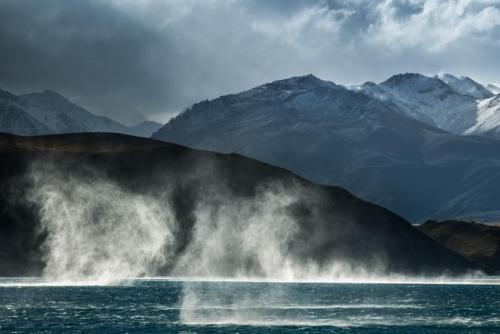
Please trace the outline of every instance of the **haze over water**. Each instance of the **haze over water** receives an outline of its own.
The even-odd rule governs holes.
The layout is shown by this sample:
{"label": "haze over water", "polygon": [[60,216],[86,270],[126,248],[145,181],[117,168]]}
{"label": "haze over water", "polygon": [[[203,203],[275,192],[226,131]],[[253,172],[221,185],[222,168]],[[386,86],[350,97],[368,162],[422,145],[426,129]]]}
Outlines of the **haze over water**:
{"label": "haze over water", "polygon": [[287,332],[314,333],[492,333],[500,331],[500,285],[498,280],[479,280],[457,284],[445,284],[387,283],[383,284],[242,282],[234,281],[180,281],[165,279],[128,280],[116,285],[88,286],[69,285],[65,286],[27,279],[4,279],[0,285],[0,331],[23,333],[39,332],[44,333],[169,333],[174,332],[193,333],[277,333]]}

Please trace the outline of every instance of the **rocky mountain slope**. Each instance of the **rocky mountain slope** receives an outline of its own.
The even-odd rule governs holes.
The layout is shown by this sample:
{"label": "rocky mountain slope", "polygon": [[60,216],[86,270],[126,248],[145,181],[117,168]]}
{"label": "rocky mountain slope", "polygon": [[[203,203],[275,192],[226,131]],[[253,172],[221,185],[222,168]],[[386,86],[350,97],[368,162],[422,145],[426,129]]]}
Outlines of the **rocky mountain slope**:
{"label": "rocky mountain slope", "polygon": [[0,132],[13,133],[24,135],[36,135],[50,133],[49,129],[46,125],[34,118],[24,109],[27,103],[16,96],[5,91],[0,90]]}
{"label": "rocky mountain slope", "polygon": [[35,137],[0,135],[0,275],[49,275],[56,278],[80,279],[110,271],[123,270],[129,275],[175,274],[185,276],[296,278],[319,277],[333,279],[351,275],[369,275],[406,274],[410,275],[462,273],[477,267],[461,256],[442,246],[400,217],[381,207],[358,199],[342,188],[315,184],[298,177],[288,171],[235,154],[225,155],[193,150],[173,144],[116,134],[75,134]]}
{"label": "rocky mountain slope", "polygon": [[[393,77],[380,85],[367,83],[361,87],[351,89],[322,80],[310,75],[282,80],[260,86],[248,91],[197,103],[173,119],[153,135],[154,138],[202,149],[228,153],[237,152],[290,170],[304,177],[319,183],[338,185],[346,188],[362,198],[386,207],[414,222],[435,218],[463,217],[484,220],[496,220],[500,215],[497,199],[500,194],[500,144],[496,139],[452,134],[433,125],[433,115],[441,117],[439,109],[433,109],[440,100],[441,106],[458,105],[451,111],[465,114],[468,108],[476,105],[477,101],[474,97],[458,94],[442,80],[414,74],[406,74]],[[464,129],[469,126],[457,118],[454,127]],[[443,124],[448,124],[449,119],[451,112],[443,117]]]}
{"label": "rocky mountain slope", "polygon": [[129,127],[112,120],[107,117],[95,115],[65,98],[57,92],[46,90],[42,92],[27,94],[18,96],[4,91],[0,91],[0,117],[2,117],[0,124],[0,131],[13,134],[34,135],[56,133],[95,132],[111,132],[128,134],[147,137],[159,128],[160,124],[153,122],[143,122],[135,126]]}

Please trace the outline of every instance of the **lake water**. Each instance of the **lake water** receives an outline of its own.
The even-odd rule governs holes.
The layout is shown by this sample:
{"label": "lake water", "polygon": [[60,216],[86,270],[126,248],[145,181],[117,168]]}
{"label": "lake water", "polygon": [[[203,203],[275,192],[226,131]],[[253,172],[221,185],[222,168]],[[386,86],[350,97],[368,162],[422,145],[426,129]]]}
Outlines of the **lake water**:
{"label": "lake water", "polygon": [[1,279],[0,284],[0,333],[278,333],[465,333],[500,333],[500,284],[372,284],[322,283],[217,282],[174,281],[161,279],[131,280],[112,286],[64,286],[25,279]]}

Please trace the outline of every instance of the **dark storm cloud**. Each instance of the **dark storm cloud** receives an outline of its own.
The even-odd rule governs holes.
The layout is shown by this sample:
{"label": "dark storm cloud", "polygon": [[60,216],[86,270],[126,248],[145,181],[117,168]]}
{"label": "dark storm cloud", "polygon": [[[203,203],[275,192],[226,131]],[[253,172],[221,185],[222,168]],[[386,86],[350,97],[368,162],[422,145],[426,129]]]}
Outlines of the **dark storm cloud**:
{"label": "dark storm cloud", "polygon": [[148,65],[148,52],[153,49],[160,43],[166,43],[162,38],[110,6],[98,1],[4,1],[0,2],[0,84],[7,88],[22,92],[47,88],[58,90],[90,107],[114,116],[120,113],[132,113],[159,106],[154,103],[162,103],[161,98],[164,91],[170,91],[171,81],[156,74]]}
{"label": "dark storm cloud", "polygon": [[423,0],[374,1],[362,0],[269,1],[265,0],[89,0],[85,1],[67,0],[2,0],[0,4],[0,87],[17,92],[25,92],[47,88],[57,90],[92,110],[125,121],[137,120],[138,115],[162,119],[201,99],[238,91],[265,82],[294,75],[313,73],[323,78],[346,84],[371,80],[378,81],[396,72],[415,71],[430,73],[445,71],[468,75],[484,81],[500,81],[500,69],[497,58],[500,53],[500,0],[461,1]]}

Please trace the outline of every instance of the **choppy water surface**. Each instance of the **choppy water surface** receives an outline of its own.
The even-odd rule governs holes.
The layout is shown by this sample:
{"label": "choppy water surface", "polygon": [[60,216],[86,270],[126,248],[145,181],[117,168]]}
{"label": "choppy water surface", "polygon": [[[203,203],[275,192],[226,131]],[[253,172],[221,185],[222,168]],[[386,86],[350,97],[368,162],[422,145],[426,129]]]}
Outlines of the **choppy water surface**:
{"label": "choppy water surface", "polygon": [[0,280],[0,333],[173,333],[323,333],[327,332],[338,333],[500,333],[500,284],[361,284],[233,282],[186,282],[167,280],[134,280],[113,286],[63,286],[22,279]]}

